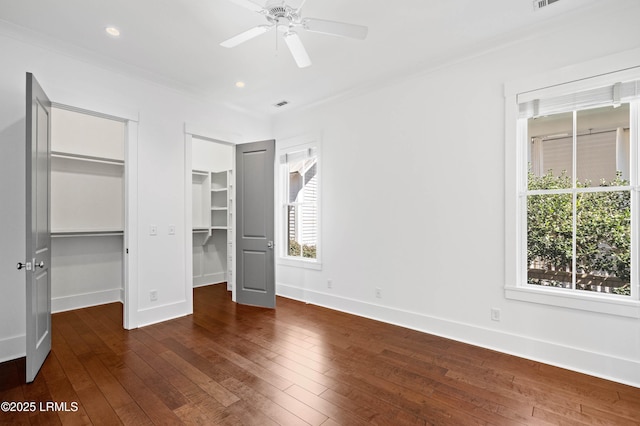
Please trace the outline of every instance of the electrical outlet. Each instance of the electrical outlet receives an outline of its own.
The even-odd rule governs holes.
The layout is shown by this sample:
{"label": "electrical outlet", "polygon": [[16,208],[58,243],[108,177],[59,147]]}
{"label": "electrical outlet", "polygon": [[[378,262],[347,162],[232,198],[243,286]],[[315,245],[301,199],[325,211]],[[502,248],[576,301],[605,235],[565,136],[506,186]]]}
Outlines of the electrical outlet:
{"label": "electrical outlet", "polygon": [[151,303],[152,302],[154,302],[158,300],[158,295],[157,290],[151,290],[149,294]]}
{"label": "electrical outlet", "polygon": [[328,279],[327,282],[327,288],[331,289],[332,287],[332,279]]}
{"label": "electrical outlet", "polygon": [[382,297],[381,290],[380,288],[376,288],[375,291],[375,296],[376,298],[380,298]]}
{"label": "electrical outlet", "polygon": [[500,309],[496,308],[492,308],[491,311],[491,319],[494,321],[500,321],[501,319],[501,313]]}

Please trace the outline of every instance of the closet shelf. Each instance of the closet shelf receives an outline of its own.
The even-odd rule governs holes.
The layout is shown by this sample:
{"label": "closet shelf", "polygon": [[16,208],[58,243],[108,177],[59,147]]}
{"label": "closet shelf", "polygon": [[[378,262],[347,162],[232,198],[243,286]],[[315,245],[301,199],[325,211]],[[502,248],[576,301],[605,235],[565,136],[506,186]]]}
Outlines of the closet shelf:
{"label": "closet shelf", "polygon": [[107,236],[124,236],[124,231],[120,229],[118,230],[101,230],[95,229],[97,230],[55,230],[51,232],[51,238],[76,237],[84,237]]}
{"label": "closet shelf", "polygon": [[88,156],[84,155],[64,152],[56,151],[52,151],[51,156],[52,158],[56,158],[70,160],[98,163],[103,164],[119,166],[124,166],[124,161],[122,160],[109,158]]}

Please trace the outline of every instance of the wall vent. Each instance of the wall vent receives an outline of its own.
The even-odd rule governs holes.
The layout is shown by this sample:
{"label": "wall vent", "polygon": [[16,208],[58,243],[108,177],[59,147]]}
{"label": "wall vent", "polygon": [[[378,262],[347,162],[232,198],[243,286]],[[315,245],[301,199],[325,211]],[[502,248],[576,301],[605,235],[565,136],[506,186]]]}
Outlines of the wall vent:
{"label": "wall vent", "polygon": [[289,104],[289,102],[285,100],[279,102],[273,105],[278,108],[279,108],[284,106],[288,104]]}
{"label": "wall vent", "polygon": [[533,2],[534,10],[537,10],[550,5],[559,1],[560,0],[534,0]]}

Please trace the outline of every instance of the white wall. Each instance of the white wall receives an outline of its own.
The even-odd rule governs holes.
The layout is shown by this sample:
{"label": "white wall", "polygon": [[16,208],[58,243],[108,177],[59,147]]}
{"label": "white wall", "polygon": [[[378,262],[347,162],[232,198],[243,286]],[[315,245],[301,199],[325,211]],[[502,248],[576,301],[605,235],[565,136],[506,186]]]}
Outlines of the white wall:
{"label": "white wall", "polygon": [[233,145],[193,137],[192,142],[192,169],[203,171],[220,171],[231,170],[233,167]]}
{"label": "white wall", "polygon": [[[447,66],[308,109],[281,113],[273,124],[277,141],[307,133],[322,134],[322,216],[323,270],[304,270],[280,265],[277,270],[277,290],[279,294],[405,326],[640,386],[640,320],[520,302],[504,299],[505,217],[505,126],[504,83],[546,70],[550,70],[638,47],[640,4],[620,1],[618,10],[611,3],[566,17],[565,21],[532,31],[533,36]],[[491,308],[501,309],[502,322],[490,321]],[[375,298],[375,288],[381,288],[382,298]],[[328,278],[333,281],[331,290],[327,285]]]}
{"label": "white wall", "polygon": [[[3,56],[0,71],[0,234],[0,362],[24,355],[25,311],[25,272],[16,270],[15,265],[25,257],[24,184],[25,72],[33,72],[53,101],[99,112],[139,117],[138,134],[138,190],[134,197],[138,207],[138,274],[131,285],[137,285],[137,314],[139,325],[154,322],[189,313],[188,295],[192,285],[184,279],[192,266],[186,264],[184,249],[186,243],[185,196],[185,122],[211,130],[212,136],[231,141],[258,140],[271,137],[270,122],[265,118],[238,113],[222,106],[203,102],[146,81],[124,76],[103,66],[95,66],[59,52],[45,40],[39,40],[28,34],[20,34],[0,23],[0,50]],[[148,236],[149,224],[158,225],[158,236]],[[152,303],[149,299],[149,290],[158,290],[158,301]],[[176,235],[168,235],[168,225],[176,225]]]}
{"label": "white wall", "polygon": [[59,312],[123,300],[123,236],[101,236],[99,237],[73,237],[53,238],[51,247],[52,255],[52,277],[51,286],[52,312]]}

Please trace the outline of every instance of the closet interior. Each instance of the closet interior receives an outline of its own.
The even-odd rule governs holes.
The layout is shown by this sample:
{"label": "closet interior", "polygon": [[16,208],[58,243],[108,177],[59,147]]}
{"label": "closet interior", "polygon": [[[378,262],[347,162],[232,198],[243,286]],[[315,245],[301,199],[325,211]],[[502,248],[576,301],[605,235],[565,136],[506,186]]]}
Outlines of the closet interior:
{"label": "closet interior", "polygon": [[50,214],[52,245],[52,311],[57,312],[124,300],[125,170],[125,139],[126,123],[122,121],[54,107],[51,119],[51,210]]}
{"label": "closet interior", "polygon": [[193,248],[193,286],[195,287],[226,282],[229,290],[233,288],[233,186],[233,175],[234,151],[232,145],[220,142],[192,137],[192,204]]}

